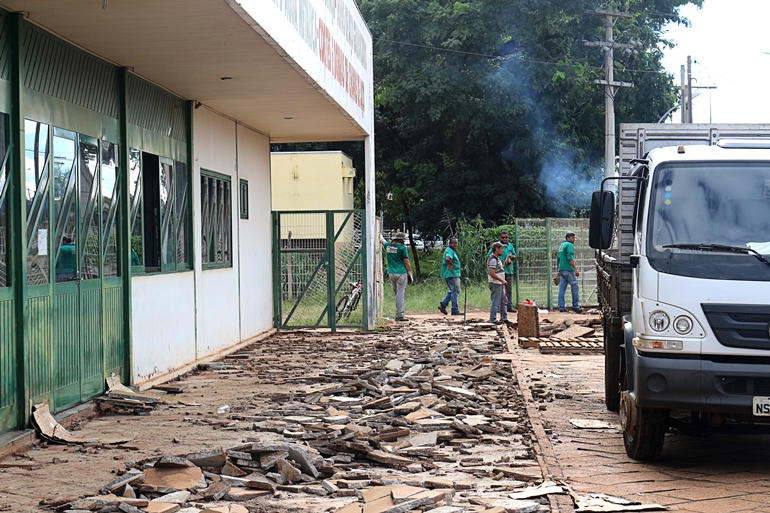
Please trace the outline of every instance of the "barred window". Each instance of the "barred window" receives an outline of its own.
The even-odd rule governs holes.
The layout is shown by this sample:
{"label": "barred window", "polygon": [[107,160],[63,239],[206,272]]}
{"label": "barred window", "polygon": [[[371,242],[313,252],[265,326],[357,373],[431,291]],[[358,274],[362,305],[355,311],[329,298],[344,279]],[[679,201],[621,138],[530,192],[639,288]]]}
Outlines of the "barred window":
{"label": "barred window", "polygon": [[239,183],[239,211],[241,219],[249,219],[248,189],[248,181],[241,179]]}
{"label": "barred window", "polygon": [[201,239],[202,245],[202,263],[204,268],[232,267],[231,208],[231,182],[228,176],[201,169],[201,195],[202,229]]}
{"label": "barred window", "polygon": [[191,269],[190,254],[189,250],[191,215],[187,187],[189,178],[186,163],[131,148],[129,152],[130,194],[130,218],[131,250],[130,263],[132,273],[170,272]]}

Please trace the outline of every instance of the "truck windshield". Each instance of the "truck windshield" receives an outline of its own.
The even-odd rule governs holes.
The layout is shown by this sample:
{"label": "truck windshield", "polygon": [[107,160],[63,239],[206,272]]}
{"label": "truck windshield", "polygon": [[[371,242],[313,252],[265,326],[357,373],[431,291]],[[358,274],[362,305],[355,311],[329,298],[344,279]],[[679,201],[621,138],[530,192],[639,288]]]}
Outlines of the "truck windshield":
{"label": "truck windshield", "polygon": [[[662,165],[653,173],[647,243],[648,257],[653,267],[662,272],[703,278],[770,281],[770,266],[757,257],[755,252],[770,259],[770,164],[749,162],[711,162],[707,163],[679,163]],[[741,251],[742,247],[754,251]]]}

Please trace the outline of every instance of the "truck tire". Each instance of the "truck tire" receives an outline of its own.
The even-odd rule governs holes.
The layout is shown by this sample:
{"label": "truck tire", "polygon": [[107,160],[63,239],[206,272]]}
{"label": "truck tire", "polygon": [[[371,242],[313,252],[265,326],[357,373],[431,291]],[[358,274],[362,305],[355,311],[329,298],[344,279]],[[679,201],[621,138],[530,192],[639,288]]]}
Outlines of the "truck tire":
{"label": "truck tire", "polygon": [[605,402],[606,408],[610,411],[618,411],[620,406],[621,363],[622,353],[621,345],[622,343],[622,337],[610,333],[610,329],[609,322],[603,320],[604,335],[603,336],[605,361],[604,363],[605,393]]}
{"label": "truck tire", "polygon": [[639,461],[647,461],[654,460],[660,457],[664,443],[667,426],[668,410],[651,408],[640,408],[626,390],[622,395],[620,414],[623,433],[624,445],[628,456],[632,459]]}

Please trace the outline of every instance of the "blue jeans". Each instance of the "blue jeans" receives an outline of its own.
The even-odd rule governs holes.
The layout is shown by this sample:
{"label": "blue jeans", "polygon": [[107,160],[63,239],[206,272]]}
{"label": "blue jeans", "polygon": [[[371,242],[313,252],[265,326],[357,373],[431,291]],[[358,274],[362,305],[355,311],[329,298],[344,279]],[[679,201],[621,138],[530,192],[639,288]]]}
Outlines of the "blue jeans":
{"label": "blue jeans", "polygon": [[570,271],[559,271],[560,280],[558,298],[558,305],[560,309],[564,309],[566,306],[565,297],[568,283],[571,287],[572,303],[573,310],[580,308],[579,303],[579,297],[578,282],[574,272]]}
{"label": "blue jeans", "polygon": [[452,308],[452,313],[460,313],[458,302],[461,289],[460,277],[444,278],[449,288],[449,290],[440,304],[444,307],[448,306],[451,300]]}
{"label": "blue jeans", "polygon": [[505,287],[501,283],[497,282],[495,283],[489,283],[489,286],[491,294],[490,315],[489,322],[496,322],[497,314],[500,313],[500,317],[502,321],[507,321]]}

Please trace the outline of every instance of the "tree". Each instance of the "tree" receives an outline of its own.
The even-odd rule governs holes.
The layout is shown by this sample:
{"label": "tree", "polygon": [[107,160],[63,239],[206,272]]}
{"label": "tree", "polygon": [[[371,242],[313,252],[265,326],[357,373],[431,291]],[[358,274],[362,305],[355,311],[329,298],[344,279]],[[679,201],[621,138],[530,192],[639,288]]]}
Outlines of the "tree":
{"label": "tree", "polygon": [[[391,219],[398,218],[429,233],[442,231],[442,216],[447,210],[455,216],[481,217],[490,224],[511,216],[575,215],[587,207],[587,198],[603,174],[604,92],[592,80],[603,77],[601,51],[583,46],[583,40],[604,40],[603,18],[585,11],[608,6],[605,2],[561,0],[359,0],[359,6],[375,39],[375,88],[378,200]],[[616,110],[618,122],[654,122],[675,103],[677,94],[672,76],[662,72],[662,29],[667,20],[678,19],[678,6],[703,0],[629,0],[614,8],[632,13],[633,17],[618,21],[616,33],[627,41],[639,41],[639,50],[633,55],[616,54],[617,79],[635,82],[636,88],[620,92]]]}

